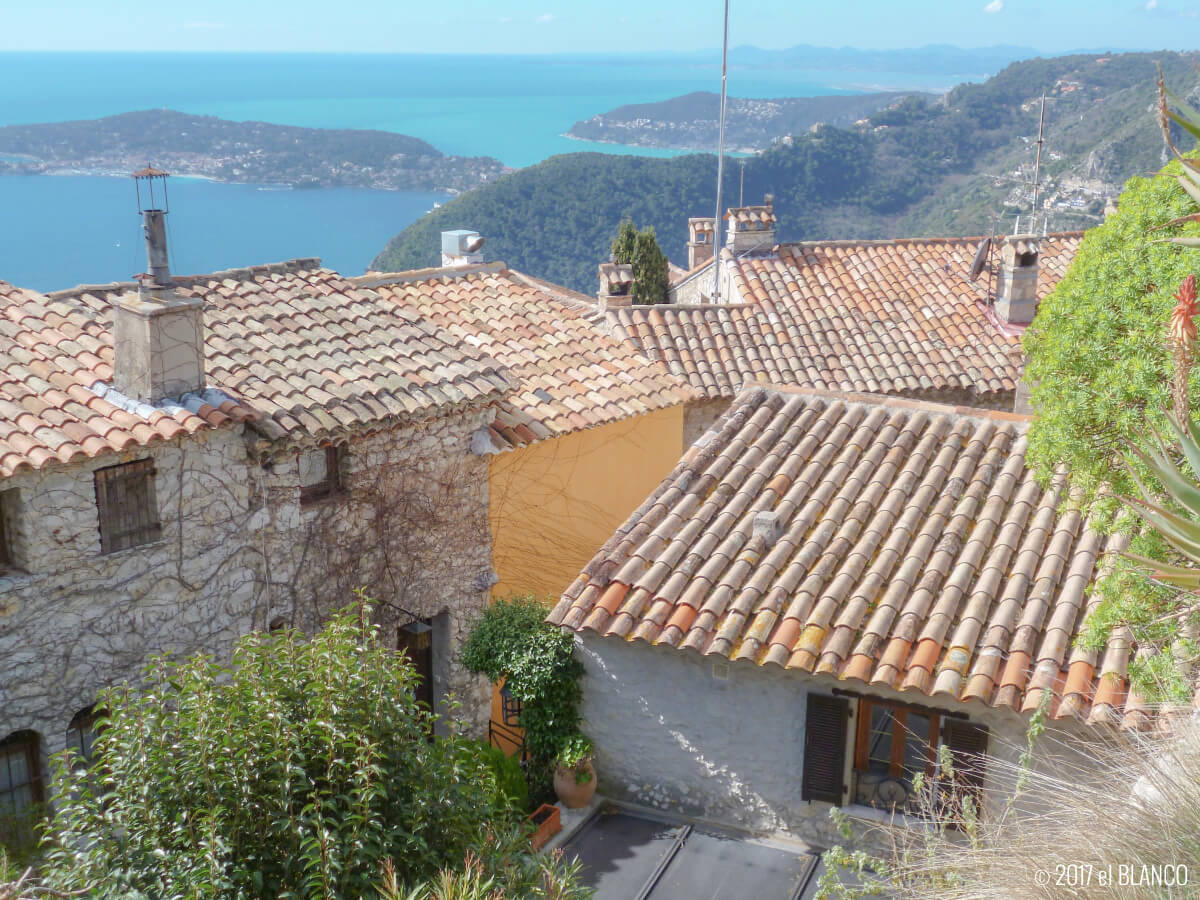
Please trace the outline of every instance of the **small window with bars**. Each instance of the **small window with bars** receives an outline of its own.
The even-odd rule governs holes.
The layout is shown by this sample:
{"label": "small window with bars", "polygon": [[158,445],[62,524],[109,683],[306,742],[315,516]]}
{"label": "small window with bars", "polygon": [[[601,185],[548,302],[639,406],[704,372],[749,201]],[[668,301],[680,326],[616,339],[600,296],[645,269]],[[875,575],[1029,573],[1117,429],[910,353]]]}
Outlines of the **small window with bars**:
{"label": "small window with bars", "polygon": [[338,495],[342,492],[341,468],[344,456],[344,448],[339,446],[331,446],[302,452],[298,456],[299,479],[301,492],[300,501],[302,505],[315,502]]}
{"label": "small window with bars", "polygon": [[148,459],[98,469],[94,474],[102,553],[107,554],[159,540],[162,533],[155,493],[155,475],[154,460]]}
{"label": "small window with bars", "polygon": [[11,829],[10,839],[24,836],[36,806],[43,800],[39,760],[38,736],[31,731],[16,732],[0,742],[0,835]]}

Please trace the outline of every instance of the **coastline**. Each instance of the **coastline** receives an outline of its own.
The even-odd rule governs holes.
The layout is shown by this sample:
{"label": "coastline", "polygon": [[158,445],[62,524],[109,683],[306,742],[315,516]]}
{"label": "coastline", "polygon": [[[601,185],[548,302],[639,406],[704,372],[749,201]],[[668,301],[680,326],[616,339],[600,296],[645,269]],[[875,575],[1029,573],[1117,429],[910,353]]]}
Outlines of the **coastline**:
{"label": "coastline", "polygon": [[[649,149],[677,151],[681,154],[716,154],[715,148],[702,148],[661,144],[631,144],[608,139],[590,138],[573,135],[569,132],[563,132],[559,136],[573,141],[622,147],[633,150],[642,149]],[[752,157],[764,151],[756,148],[726,149],[726,156],[745,157]]]}
{"label": "coastline", "polygon": [[[402,187],[387,187],[371,185],[316,184],[299,189],[293,184],[285,182],[259,181],[242,181],[195,173],[172,173],[170,177],[178,180],[255,187],[262,190],[285,191],[316,191],[330,189],[376,191],[382,193],[424,193],[443,194],[451,197],[458,196],[462,191],[452,187],[434,187],[426,189],[418,189]],[[130,178],[132,173],[105,168],[57,168],[33,172],[0,170],[0,179],[7,177],[73,177]]]}

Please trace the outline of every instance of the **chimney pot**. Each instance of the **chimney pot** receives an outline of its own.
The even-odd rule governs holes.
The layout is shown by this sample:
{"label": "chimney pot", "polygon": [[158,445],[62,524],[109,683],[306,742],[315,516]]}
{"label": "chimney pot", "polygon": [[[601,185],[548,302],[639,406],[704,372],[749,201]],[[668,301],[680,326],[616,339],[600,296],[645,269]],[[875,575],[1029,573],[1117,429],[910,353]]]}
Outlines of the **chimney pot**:
{"label": "chimney pot", "polygon": [[[153,403],[205,389],[203,301],[199,298],[176,298],[169,269],[165,224],[167,211],[166,172],[148,167],[134,174],[140,212],[142,216],[149,272],[138,278],[138,291],[117,298],[114,319],[114,387],[122,394],[142,402]],[[155,179],[160,179],[159,197],[155,196]],[[148,193],[143,195],[143,182]]]}

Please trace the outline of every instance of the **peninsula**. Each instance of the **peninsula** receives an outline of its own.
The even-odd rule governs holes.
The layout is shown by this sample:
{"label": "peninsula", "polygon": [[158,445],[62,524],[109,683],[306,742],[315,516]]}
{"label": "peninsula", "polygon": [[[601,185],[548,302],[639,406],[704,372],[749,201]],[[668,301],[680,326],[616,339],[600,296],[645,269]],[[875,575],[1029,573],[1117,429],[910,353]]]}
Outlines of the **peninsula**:
{"label": "peninsula", "polygon": [[349,187],[458,193],[478,186],[511,170],[492,157],[449,157],[419,138],[382,131],[315,129],[256,122],[238,122],[168,110],[148,110],[89,120],[0,127],[0,174],[126,175],[150,162],[175,174],[228,182],[289,185],[295,188]]}
{"label": "peninsula", "polygon": [[[729,97],[727,101],[726,128],[727,147],[736,152],[753,152],[765,149],[781,137],[805,132],[819,124],[848,127],[910,97],[933,99],[934,95],[909,91],[766,99]],[[718,141],[719,95],[708,92],[694,92],[663,101],[622,106],[574,124],[566,135],[573,138],[638,146],[710,151]]]}

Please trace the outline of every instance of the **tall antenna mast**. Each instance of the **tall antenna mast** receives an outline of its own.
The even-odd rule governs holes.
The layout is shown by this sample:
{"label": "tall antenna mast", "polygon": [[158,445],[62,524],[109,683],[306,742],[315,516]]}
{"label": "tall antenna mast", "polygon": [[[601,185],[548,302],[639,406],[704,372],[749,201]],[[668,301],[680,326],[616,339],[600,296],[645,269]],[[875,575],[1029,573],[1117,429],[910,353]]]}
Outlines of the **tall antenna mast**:
{"label": "tall antenna mast", "polygon": [[718,243],[714,248],[713,268],[714,276],[713,304],[720,302],[720,246],[723,198],[722,194],[725,136],[727,67],[729,18],[729,0],[724,1],[724,20],[722,54],[721,92],[720,97],[716,212],[714,220],[714,240]]}
{"label": "tall antenna mast", "polygon": [[1038,209],[1038,204],[1040,184],[1040,162],[1044,140],[1044,119],[1046,98],[1043,90],[1041,105],[1038,134],[1032,197],[1033,201],[1033,207],[1031,213],[1030,228],[1031,232],[1036,232],[1036,217]]}
{"label": "tall antenna mast", "polygon": [[745,161],[743,158],[740,162],[739,204],[739,207],[744,206],[744,183]]}

